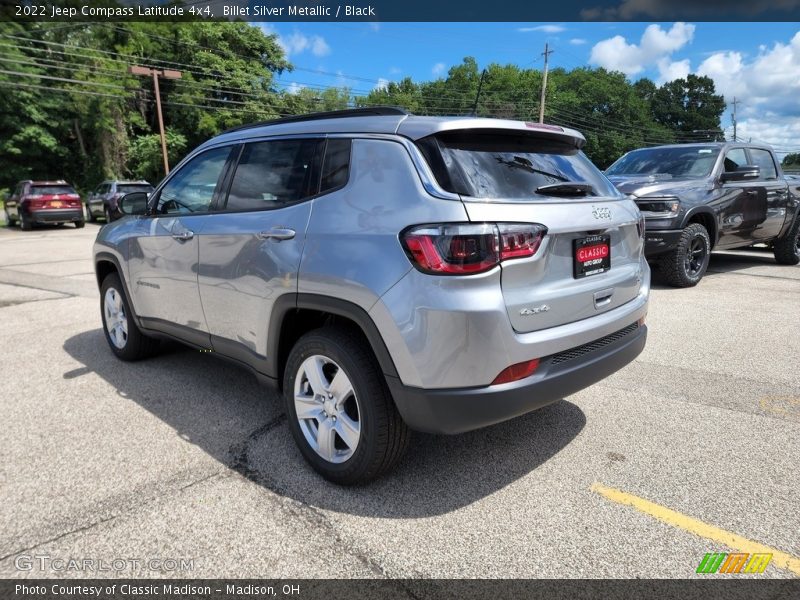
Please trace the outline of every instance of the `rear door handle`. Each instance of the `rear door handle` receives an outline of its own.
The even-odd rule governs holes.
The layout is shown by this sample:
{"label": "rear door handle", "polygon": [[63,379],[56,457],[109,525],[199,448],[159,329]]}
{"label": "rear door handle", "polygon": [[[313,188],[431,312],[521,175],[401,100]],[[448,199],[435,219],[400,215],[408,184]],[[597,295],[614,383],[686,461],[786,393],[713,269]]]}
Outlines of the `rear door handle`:
{"label": "rear door handle", "polygon": [[187,230],[177,233],[173,233],[171,234],[174,239],[180,242],[184,242],[192,239],[194,235],[193,231]]}
{"label": "rear door handle", "polygon": [[293,239],[296,234],[295,230],[288,228],[281,228],[277,227],[269,230],[260,232],[255,235],[260,239],[265,240],[270,239],[278,241]]}
{"label": "rear door handle", "polygon": [[594,303],[596,308],[599,309],[609,304],[610,304],[614,292],[614,288],[610,288],[605,290],[594,293]]}

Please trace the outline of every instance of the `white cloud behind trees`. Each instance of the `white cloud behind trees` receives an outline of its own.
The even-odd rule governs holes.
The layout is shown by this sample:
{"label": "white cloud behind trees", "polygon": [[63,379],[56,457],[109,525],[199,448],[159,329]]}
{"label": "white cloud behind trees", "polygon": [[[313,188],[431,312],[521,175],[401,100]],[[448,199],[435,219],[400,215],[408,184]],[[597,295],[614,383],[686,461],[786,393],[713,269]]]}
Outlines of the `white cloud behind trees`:
{"label": "white cloud behind trees", "polygon": [[[780,150],[800,150],[800,103],[797,99],[800,95],[800,30],[789,40],[761,46],[755,56],[738,51],[720,51],[712,53],[694,65],[690,59],[673,60],[673,55],[688,46],[694,38],[696,30],[695,25],[678,22],[667,30],[658,25],[648,25],[638,43],[628,41],[619,35],[600,41],[591,48],[590,63],[611,70],[621,71],[630,77],[641,76],[647,71],[657,72],[656,82],[660,84],[685,77],[690,73],[707,76],[714,81],[716,92],[724,96],[729,105],[735,96],[741,103],[738,108],[738,135],[744,139],[751,138],[772,143]],[[730,119],[724,116],[723,128],[730,134]]]}

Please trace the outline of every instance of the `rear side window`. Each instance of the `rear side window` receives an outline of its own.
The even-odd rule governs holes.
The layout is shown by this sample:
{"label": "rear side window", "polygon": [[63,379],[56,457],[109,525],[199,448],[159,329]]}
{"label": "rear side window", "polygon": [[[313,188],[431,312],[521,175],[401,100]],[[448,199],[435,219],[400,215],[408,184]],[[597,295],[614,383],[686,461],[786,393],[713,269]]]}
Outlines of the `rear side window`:
{"label": "rear side window", "polygon": [[323,142],[319,140],[307,139],[295,139],[252,143],[245,145],[233,178],[226,206],[226,210],[259,210],[276,208],[297,202],[316,194],[319,169],[315,167]]}
{"label": "rear side window", "polygon": [[349,173],[351,142],[349,139],[329,139],[326,146],[325,155],[322,167],[321,182],[320,192],[330,191],[344,186],[347,182]]}
{"label": "rear side window", "polygon": [[117,193],[126,194],[136,192],[142,192],[149,193],[153,191],[153,187],[149,185],[141,184],[117,184]]}
{"label": "rear side window", "polygon": [[753,164],[759,166],[760,170],[760,179],[768,180],[777,178],[777,172],[771,153],[765,150],[752,148],[749,150]]}
{"label": "rear side window", "polygon": [[76,192],[72,186],[64,185],[46,185],[44,186],[32,186],[30,190],[30,195],[37,195],[76,194]]}
{"label": "rear side window", "polygon": [[441,186],[448,191],[478,198],[527,199],[543,198],[536,193],[537,188],[548,185],[570,182],[587,183],[592,186],[592,196],[617,196],[618,192],[588,158],[573,145],[544,137],[494,132],[479,132],[463,130],[458,132],[442,134],[423,139],[418,143]]}

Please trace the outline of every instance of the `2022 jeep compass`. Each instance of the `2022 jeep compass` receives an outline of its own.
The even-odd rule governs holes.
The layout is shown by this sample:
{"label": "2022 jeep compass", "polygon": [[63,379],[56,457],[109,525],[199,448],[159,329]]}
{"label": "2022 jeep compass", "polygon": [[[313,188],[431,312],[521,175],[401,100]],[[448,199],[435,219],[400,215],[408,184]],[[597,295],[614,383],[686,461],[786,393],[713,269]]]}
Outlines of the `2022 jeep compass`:
{"label": "2022 jeep compass", "polygon": [[438,433],[459,433],[516,417],[591,385],[633,360],[645,346],[650,272],[643,255],[643,222],[635,204],[616,190],[580,151],[585,141],[579,132],[546,125],[492,119],[420,117],[386,107],[309,115],[229,130],[198,147],[149,196],[134,193],[121,199],[121,211],[138,214],[102,227],[93,248],[104,328],[111,350],[124,361],[151,354],[159,337],[170,337],[239,362],[282,391],[290,429],[304,457],[327,479],[352,484],[379,476],[395,464],[409,444],[409,429]]}

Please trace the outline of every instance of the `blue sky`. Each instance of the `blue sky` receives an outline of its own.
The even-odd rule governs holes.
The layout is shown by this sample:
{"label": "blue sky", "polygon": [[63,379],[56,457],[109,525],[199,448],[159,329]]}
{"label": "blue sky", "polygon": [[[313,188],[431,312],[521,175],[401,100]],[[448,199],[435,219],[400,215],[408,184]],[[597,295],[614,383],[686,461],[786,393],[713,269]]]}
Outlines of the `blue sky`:
{"label": "blue sky", "polygon": [[[287,23],[261,24],[266,31],[277,33],[297,70],[279,77],[283,86],[347,86],[364,92],[385,81],[399,80],[408,75],[417,81],[435,79],[467,56],[475,56],[481,68],[493,62],[540,68],[545,41],[554,51],[550,58],[552,67],[602,66],[625,72],[632,81],[644,75],[660,83],[692,72],[709,75],[728,101],[735,95],[739,100],[739,135],[772,143],[781,151],[800,149],[800,23],[637,23],[621,22],[541,23],[338,23]],[[729,111],[723,116],[723,127],[730,128],[731,121]]]}

